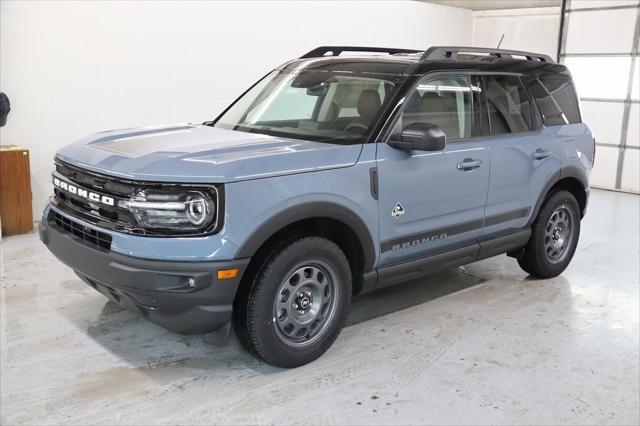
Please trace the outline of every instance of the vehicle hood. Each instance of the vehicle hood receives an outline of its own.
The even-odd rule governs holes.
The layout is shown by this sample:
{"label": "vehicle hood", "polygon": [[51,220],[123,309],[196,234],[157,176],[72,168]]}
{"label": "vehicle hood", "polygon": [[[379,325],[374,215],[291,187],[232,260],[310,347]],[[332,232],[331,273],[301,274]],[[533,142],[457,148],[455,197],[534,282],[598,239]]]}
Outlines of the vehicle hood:
{"label": "vehicle hood", "polygon": [[357,162],[363,145],[340,145],[276,137],[229,130],[202,125],[185,124],[109,131],[95,134],[63,148],[56,153],[56,158],[76,166],[96,172],[133,180],[168,182],[222,183],[351,166]]}

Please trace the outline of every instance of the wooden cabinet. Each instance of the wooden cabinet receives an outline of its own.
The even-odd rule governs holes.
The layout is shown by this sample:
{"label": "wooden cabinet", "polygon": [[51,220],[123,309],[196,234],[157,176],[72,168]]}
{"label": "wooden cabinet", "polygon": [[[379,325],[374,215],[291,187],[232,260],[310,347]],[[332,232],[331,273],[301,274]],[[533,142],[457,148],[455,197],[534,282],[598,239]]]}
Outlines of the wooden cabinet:
{"label": "wooden cabinet", "polygon": [[26,233],[33,230],[32,200],[29,159],[29,151],[25,148],[9,145],[0,147],[0,214],[2,235],[10,235]]}

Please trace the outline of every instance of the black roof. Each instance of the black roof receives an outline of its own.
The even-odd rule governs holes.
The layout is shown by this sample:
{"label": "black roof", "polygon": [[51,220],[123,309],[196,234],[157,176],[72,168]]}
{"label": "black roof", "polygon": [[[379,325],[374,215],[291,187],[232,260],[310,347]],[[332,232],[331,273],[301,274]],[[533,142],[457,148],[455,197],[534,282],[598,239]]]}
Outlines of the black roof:
{"label": "black roof", "polygon": [[[529,52],[467,47],[433,47],[423,51],[407,49],[364,47],[325,46],[313,50],[302,56],[283,65],[280,69],[291,70],[319,70],[378,74],[419,75],[432,71],[455,70],[477,72],[505,72],[523,74],[570,74],[564,65],[556,63],[548,56]],[[358,56],[339,56],[344,52],[358,52]]]}

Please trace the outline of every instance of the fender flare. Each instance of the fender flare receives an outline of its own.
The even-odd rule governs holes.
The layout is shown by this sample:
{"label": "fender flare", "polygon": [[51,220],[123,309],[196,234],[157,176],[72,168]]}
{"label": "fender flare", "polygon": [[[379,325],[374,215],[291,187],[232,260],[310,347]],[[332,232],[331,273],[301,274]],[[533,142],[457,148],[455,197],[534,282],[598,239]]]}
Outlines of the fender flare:
{"label": "fender flare", "polygon": [[578,167],[574,166],[566,166],[555,172],[546,183],[537,200],[533,208],[531,216],[526,226],[531,226],[535,220],[542,205],[549,191],[556,183],[565,178],[573,178],[579,181],[586,192],[589,186],[586,172]]}
{"label": "fender flare", "polygon": [[567,166],[561,168],[560,173],[560,179],[571,177],[581,182],[582,185],[585,190],[590,187],[589,186],[587,174],[585,170],[579,167],[575,166]]}
{"label": "fender flare", "polygon": [[343,205],[330,202],[308,202],[293,206],[279,212],[274,216],[262,223],[241,245],[238,251],[237,258],[243,258],[252,257],[263,244],[273,235],[287,226],[304,219],[319,218],[333,219],[342,222],[352,230],[357,237],[362,248],[364,262],[363,266],[365,272],[372,270],[375,262],[375,248],[370,231],[359,215]]}

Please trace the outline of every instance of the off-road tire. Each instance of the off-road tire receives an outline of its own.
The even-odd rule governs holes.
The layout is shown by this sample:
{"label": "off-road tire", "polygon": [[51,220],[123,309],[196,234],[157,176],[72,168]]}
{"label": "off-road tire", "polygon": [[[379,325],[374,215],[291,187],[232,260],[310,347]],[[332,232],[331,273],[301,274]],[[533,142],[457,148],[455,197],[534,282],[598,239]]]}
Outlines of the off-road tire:
{"label": "off-road tire", "polygon": [[[532,226],[532,233],[528,243],[525,247],[522,255],[518,260],[520,267],[526,272],[538,278],[550,278],[560,275],[568,266],[575,252],[579,237],[581,215],[579,206],[574,196],[566,190],[558,190],[548,195],[541,208]],[[562,224],[570,223],[571,228],[568,235],[565,249],[561,251],[552,245],[561,239],[554,240],[561,232],[557,230]],[[558,256],[556,260],[550,253]]]}
{"label": "off-road tire", "polygon": [[[338,336],[347,317],[352,291],[352,278],[348,260],[342,250],[330,240],[315,236],[303,236],[276,247],[272,254],[265,257],[241,288],[234,304],[234,328],[239,339],[245,348],[258,358],[274,366],[289,368],[301,366],[314,360],[326,352]],[[325,280],[331,279],[336,298],[332,308],[332,316],[323,324],[322,333],[315,336],[307,346],[302,339],[300,343],[289,340],[280,322],[278,307],[282,301],[279,295],[283,285],[287,288],[293,290],[288,277],[295,275],[302,277],[298,288],[305,288],[307,281],[305,265],[318,265],[313,277],[324,275]],[[321,304],[325,295],[324,291],[313,300]],[[290,310],[291,318],[297,318],[298,311]],[[318,286],[322,285],[318,280]]]}

